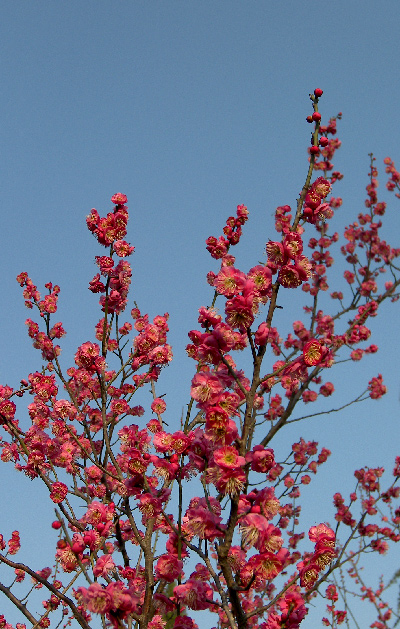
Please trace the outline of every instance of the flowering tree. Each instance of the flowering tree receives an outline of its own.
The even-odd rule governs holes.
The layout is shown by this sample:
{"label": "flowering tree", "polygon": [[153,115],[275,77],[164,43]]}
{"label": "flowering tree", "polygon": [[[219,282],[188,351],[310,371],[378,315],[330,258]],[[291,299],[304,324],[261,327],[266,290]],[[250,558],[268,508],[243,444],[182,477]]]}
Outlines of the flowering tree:
{"label": "flowering tree", "polygon": [[[342,199],[330,196],[333,185],[343,176],[333,169],[332,159],[341,142],[336,139],[336,117],[323,127],[318,107],[322,89],[311,93],[312,113],[307,119],[312,126],[308,172],[295,209],[278,207],[275,214],[276,238],[266,243],[266,261],[244,272],[236,268],[232,248],[238,244],[249,213],[243,204],[227,220],[221,236],[207,238],[207,250],[220,266],[206,277],[214,293],[211,307],[199,308],[199,330],[190,330],[187,351],[195,363],[187,389],[187,408],[180,425],[170,431],[165,420],[168,399],[162,392],[161,369],[173,359],[168,339],[168,313],[150,319],[135,306],[124,321],[132,270],[126,259],[135,249],[125,240],[128,220],[127,196],[118,193],[111,198],[115,208],[102,218],[94,209],[87,218],[87,227],[108,255],[95,256],[99,271],[89,284],[90,292],[100,294],[101,317],[95,328],[95,340],[83,343],[76,351],[74,367],[62,370],[58,341],[66,334],[60,322],[53,323],[60,288],[46,283],[47,294],[43,297],[25,271],[18,276],[27,307],[39,312],[39,322],[27,319],[28,333],[46,364],[14,387],[0,386],[1,458],[30,478],[41,478],[55,507],[56,517],[52,526],[59,534],[53,567],[31,568],[14,557],[21,548],[18,530],[7,542],[0,536],[0,560],[4,573],[0,590],[19,610],[22,621],[16,628],[66,626],[153,629],[196,629],[196,610],[209,610],[207,625],[233,629],[296,629],[307,614],[307,603],[318,593],[327,600],[327,614],[322,625],[336,627],[346,619],[349,583],[336,577],[346,571],[363,597],[376,607],[376,620],[371,627],[385,628],[400,618],[385,602],[383,582],[375,590],[362,581],[359,562],[365,552],[385,553],[390,542],[400,541],[399,456],[390,479],[383,488],[383,468],[356,470],[356,487],[348,499],[335,493],[336,523],[314,525],[306,535],[300,528],[300,487],[309,483],[331,452],[303,439],[293,444],[286,457],[279,461],[272,448],[275,435],[292,421],[295,407],[334,395],[334,385],[324,374],[342,356],[356,362],[379,349],[369,341],[368,319],[376,316],[383,301],[397,302],[400,274],[396,261],[400,253],[379,237],[386,205],[377,198],[377,172],[372,155],[365,213],[346,228],[341,249],[346,265],[347,294],[334,290],[328,295],[333,258],[329,248],[340,239],[332,226]],[[282,338],[274,322],[279,292],[288,290],[304,300],[304,321],[293,321],[293,332]],[[33,610],[28,594],[18,595],[28,579],[46,594],[42,611]],[[380,374],[372,378],[356,401],[380,398],[386,391]],[[391,160],[387,158],[388,188],[399,196],[400,175]],[[143,387],[151,393],[148,408],[135,404],[134,394]],[[28,418],[17,419],[16,398],[28,398]],[[237,363],[247,351],[253,367],[247,376]],[[0,627],[11,628],[4,616],[0,615]]]}

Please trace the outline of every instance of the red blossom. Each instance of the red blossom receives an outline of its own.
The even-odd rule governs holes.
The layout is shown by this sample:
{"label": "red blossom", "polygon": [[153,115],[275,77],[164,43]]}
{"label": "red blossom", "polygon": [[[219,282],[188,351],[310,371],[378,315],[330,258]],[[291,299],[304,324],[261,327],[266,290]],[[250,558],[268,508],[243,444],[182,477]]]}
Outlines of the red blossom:
{"label": "red blossom", "polygon": [[368,385],[369,394],[372,399],[378,399],[382,397],[387,391],[386,385],[383,385],[383,378],[381,374],[376,377],[372,378]]}
{"label": "red blossom", "polygon": [[278,279],[281,285],[287,288],[292,288],[292,289],[296,288],[302,284],[302,280],[299,272],[295,265],[288,264],[281,267],[279,272]]}
{"label": "red blossom", "polygon": [[303,355],[304,361],[307,365],[312,366],[318,365],[322,361],[323,355],[323,347],[319,341],[315,339],[312,339],[305,344],[303,348]]}
{"label": "red blossom", "polygon": [[66,497],[68,493],[68,488],[64,483],[60,482],[56,482],[54,483],[53,483],[50,495],[51,500],[56,503],[61,503]]}
{"label": "red blossom", "polygon": [[111,198],[111,202],[117,205],[122,205],[126,204],[128,200],[126,195],[121,193],[115,193]]}

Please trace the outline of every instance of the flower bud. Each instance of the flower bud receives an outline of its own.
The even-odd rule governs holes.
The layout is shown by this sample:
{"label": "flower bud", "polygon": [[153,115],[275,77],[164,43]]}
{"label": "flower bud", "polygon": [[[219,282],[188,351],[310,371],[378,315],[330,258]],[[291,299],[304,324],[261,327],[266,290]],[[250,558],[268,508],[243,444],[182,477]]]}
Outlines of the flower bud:
{"label": "flower bud", "polygon": [[77,541],[79,542],[74,542],[72,545],[72,551],[76,554],[82,553],[85,548],[85,544],[83,542]]}

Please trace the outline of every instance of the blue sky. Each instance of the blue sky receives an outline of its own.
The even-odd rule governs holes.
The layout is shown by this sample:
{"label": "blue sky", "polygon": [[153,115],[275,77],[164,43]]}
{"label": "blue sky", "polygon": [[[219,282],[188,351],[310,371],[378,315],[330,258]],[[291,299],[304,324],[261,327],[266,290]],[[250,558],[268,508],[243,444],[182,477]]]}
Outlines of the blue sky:
{"label": "blue sky", "polygon": [[[334,164],[346,176],[334,192],[345,200],[334,227],[338,232],[363,209],[370,153],[374,151],[380,171],[382,199],[391,200],[386,232],[393,245],[400,245],[399,204],[385,192],[382,160],[388,154],[399,164],[399,87],[396,76],[400,56],[398,2],[389,0],[379,6],[371,0],[329,3],[299,2],[175,1],[167,2],[25,2],[14,0],[0,6],[0,35],[2,88],[0,141],[2,148],[2,252],[3,306],[0,313],[0,383],[13,385],[42,364],[26,335],[24,322],[28,315],[15,276],[25,269],[39,287],[49,280],[61,285],[60,316],[68,333],[63,345],[65,364],[69,364],[78,344],[93,338],[93,327],[98,318],[96,298],[86,288],[95,271],[93,256],[101,253],[85,226],[85,217],[93,206],[101,213],[110,210],[110,196],[118,190],[127,194],[131,213],[128,238],[135,246],[132,299],[151,316],[169,311],[175,362],[165,373],[161,386],[170,402],[172,423],[187,402],[192,366],[184,354],[188,330],[195,327],[197,307],[210,304],[212,296],[204,275],[217,267],[205,250],[204,241],[210,235],[219,235],[226,218],[241,202],[248,206],[251,216],[236,260],[245,271],[262,259],[266,240],[274,238],[273,217],[275,206],[294,203],[305,179],[310,128],[304,120],[310,111],[309,93],[317,86],[325,91],[320,103],[323,122],[340,111],[344,113],[337,132],[343,144]],[[351,472],[365,464],[391,466],[398,444],[399,395],[397,305],[385,309],[374,329],[374,341],[382,348],[377,357],[332,377],[337,389],[337,405],[349,399],[375,374],[382,372],[390,391],[383,401],[322,420],[293,425],[277,447],[291,447],[291,436],[315,439],[333,451],[329,468],[308,500],[310,522],[330,519],[333,491],[352,491]],[[3,489],[3,501],[11,507],[0,514],[0,532],[6,534],[30,521],[34,541],[26,553],[35,562],[40,535],[50,516],[40,501],[40,488],[4,466],[0,470],[5,485],[16,487],[12,501]],[[293,308],[300,308],[301,293],[286,304],[282,323],[289,324]],[[10,613],[9,622],[21,620]]]}

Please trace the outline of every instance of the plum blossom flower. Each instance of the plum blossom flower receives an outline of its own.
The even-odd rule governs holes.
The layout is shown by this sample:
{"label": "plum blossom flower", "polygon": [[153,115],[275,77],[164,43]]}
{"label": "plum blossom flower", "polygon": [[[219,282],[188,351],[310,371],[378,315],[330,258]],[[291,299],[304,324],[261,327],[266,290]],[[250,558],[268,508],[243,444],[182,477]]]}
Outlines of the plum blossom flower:
{"label": "plum blossom flower", "polygon": [[267,530],[268,522],[263,515],[256,513],[249,513],[240,520],[240,529],[242,537],[242,546],[246,549],[252,548]]}
{"label": "plum blossom flower", "polygon": [[199,629],[197,623],[189,617],[187,616],[178,616],[175,620],[173,627],[173,629]]}
{"label": "plum blossom flower", "polygon": [[155,435],[153,439],[153,443],[157,451],[163,453],[172,453],[174,449],[173,442],[173,438],[172,434],[162,431],[158,431]]}
{"label": "plum blossom flower", "polygon": [[266,322],[262,322],[259,326],[256,332],[255,333],[254,338],[255,344],[259,346],[264,345],[266,345],[269,336],[270,328],[268,327]]}
{"label": "plum blossom flower", "polygon": [[105,285],[100,280],[100,273],[97,273],[89,283],[89,290],[94,293],[104,293],[106,289]]}
{"label": "plum blossom flower", "polygon": [[60,563],[64,572],[68,573],[74,571],[78,565],[78,561],[76,555],[72,550],[70,546],[66,546],[66,548],[58,549],[56,553],[56,558]]}
{"label": "plum blossom flower", "polygon": [[103,614],[110,610],[112,605],[112,598],[109,592],[102,586],[98,582],[94,582],[87,588],[82,587],[78,588],[78,592],[88,610],[92,612],[92,613]]}
{"label": "plum blossom flower", "polygon": [[111,257],[105,256],[95,256],[96,262],[100,269],[101,274],[104,276],[108,276],[113,272],[114,268],[114,261]]}
{"label": "plum blossom flower", "polygon": [[307,365],[312,366],[318,365],[322,361],[323,355],[323,347],[319,341],[315,339],[312,339],[305,344],[303,350],[303,355],[304,361]]}
{"label": "plum blossom flower", "polygon": [[302,284],[302,280],[300,276],[299,272],[295,265],[288,264],[281,267],[279,272],[278,279],[281,285],[287,288],[296,288]]}
{"label": "plum blossom flower", "polygon": [[119,257],[126,257],[130,255],[134,252],[134,247],[124,240],[118,240],[113,243],[113,246],[114,250]]}
{"label": "plum blossom flower", "polygon": [[164,629],[167,621],[163,619],[163,617],[159,614],[155,614],[148,624],[148,629]]}
{"label": "plum blossom flower", "polygon": [[191,394],[192,398],[201,404],[213,404],[218,401],[218,396],[222,393],[223,389],[219,380],[216,376],[206,371],[200,371],[192,378]]}
{"label": "plum blossom flower", "polygon": [[271,271],[268,267],[259,265],[250,269],[248,274],[248,278],[252,280],[255,286],[257,293],[261,296],[266,296],[270,294],[272,283],[272,275]]}
{"label": "plum blossom flower", "polygon": [[133,611],[137,602],[137,596],[130,590],[126,589],[121,581],[113,582],[108,584],[106,590],[111,596],[112,599],[111,610],[118,612],[121,618],[125,618],[129,613]]}
{"label": "plum blossom flower", "polygon": [[318,566],[320,570],[324,570],[332,561],[336,555],[334,548],[322,546],[316,550],[312,557],[312,562]]}
{"label": "plum blossom flower", "polygon": [[100,371],[104,368],[105,364],[105,360],[100,354],[100,349],[98,344],[90,342],[86,342],[81,345],[75,355],[75,361],[77,365],[87,371],[92,372]]}
{"label": "plum blossom flower", "polygon": [[223,266],[214,281],[214,287],[216,288],[217,292],[230,298],[238,294],[243,290],[246,280],[245,274],[232,266]]}
{"label": "plum blossom flower", "polygon": [[309,529],[309,537],[310,541],[317,543],[324,539],[326,544],[334,547],[335,543],[335,534],[333,530],[327,525],[323,523],[320,524]]}
{"label": "plum blossom flower", "polygon": [[279,266],[286,264],[288,257],[286,251],[285,251],[282,243],[278,242],[269,241],[266,245],[266,251],[268,256],[268,260],[274,265]]}
{"label": "plum blossom flower", "polygon": [[327,382],[320,387],[319,394],[324,395],[322,396],[327,397],[331,395],[334,391],[334,386],[331,382]]}
{"label": "plum blossom flower", "polygon": [[218,363],[220,359],[220,351],[227,352],[234,348],[236,342],[235,337],[235,333],[229,325],[223,322],[217,324],[212,332],[212,336],[216,343],[216,347],[218,350]]}
{"label": "plum blossom flower", "polygon": [[[218,476],[215,480],[215,486],[219,492],[225,495],[235,495],[239,493],[243,490],[246,480],[246,476],[244,472],[241,468],[236,468],[232,469],[225,469],[223,473],[218,475]],[[211,475],[210,476],[210,482],[214,482]],[[211,466],[208,471],[212,472]]]}
{"label": "plum blossom flower", "polygon": [[274,457],[274,451],[269,448],[265,448],[261,445],[256,445],[251,452],[246,453],[246,462],[251,462],[251,469],[256,472],[267,473],[271,469],[275,462]]}
{"label": "plum blossom flower", "polygon": [[378,399],[382,397],[387,391],[386,385],[383,385],[383,379],[380,373],[378,376],[371,379],[368,384],[369,396],[373,399]]}
{"label": "plum blossom flower", "polygon": [[61,503],[66,497],[68,493],[68,488],[64,483],[60,482],[56,482],[54,483],[53,483],[50,495],[51,500],[56,503]]}
{"label": "plum blossom flower", "polygon": [[313,183],[311,187],[314,192],[319,196],[322,198],[324,198],[329,194],[331,190],[331,186],[330,182],[326,179],[322,177],[318,177]]}
{"label": "plum blossom flower", "polygon": [[211,513],[208,508],[200,506],[188,509],[183,520],[185,531],[194,536],[211,541],[217,537],[222,537],[223,533],[219,527],[221,523],[221,518],[219,514]]}
{"label": "plum blossom flower", "polygon": [[295,260],[295,267],[298,273],[301,280],[305,281],[312,276],[312,267],[311,263],[307,257],[303,255],[299,255]]}
{"label": "plum blossom flower", "polygon": [[294,260],[300,255],[302,254],[303,248],[303,243],[300,235],[296,233],[290,232],[285,237],[283,243],[283,247],[288,257]]}
{"label": "plum blossom flower", "polygon": [[273,487],[268,487],[256,493],[254,500],[254,504],[259,506],[263,514],[266,518],[271,519],[278,513],[280,506],[279,499],[275,495],[275,491]]}
{"label": "plum blossom flower", "polygon": [[120,192],[115,194],[111,197],[111,202],[116,205],[123,205],[127,203],[128,199],[126,195]]}
{"label": "plum blossom flower", "polygon": [[8,546],[9,550],[8,549],[9,554],[13,555],[17,553],[19,550],[21,545],[20,540],[20,535],[18,531],[13,531],[12,534],[11,538],[8,542]]}
{"label": "plum blossom flower", "polygon": [[7,420],[11,420],[15,417],[16,407],[15,403],[10,400],[3,400],[0,404],[0,413],[2,420],[3,421]]}
{"label": "plum blossom flower", "polygon": [[210,586],[206,583],[197,579],[189,579],[186,583],[176,586],[173,591],[177,599],[187,605],[190,609],[199,610],[208,609],[213,596],[213,592]]}
{"label": "plum blossom flower", "polygon": [[233,446],[225,446],[218,449],[214,452],[214,460],[217,465],[225,469],[236,469],[245,465],[245,458],[239,455],[237,449]]}
{"label": "plum blossom flower", "polygon": [[95,577],[103,576],[103,577],[107,575],[115,569],[115,564],[110,554],[105,554],[98,559],[93,569],[93,573]]}
{"label": "plum blossom flower", "polygon": [[152,411],[156,413],[157,414],[161,414],[165,412],[166,408],[166,401],[161,398],[155,398],[152,403],[151,406]]}
{"label": "plum blossom flower", "polygon": [[292,629],[297,629],[308,612],[307,608],[305,607],[303,598],[298,592],[293,589],[289,589],[285,594],[283,599],[278,600],[278,604],[282,612],[280,627],[285,626]]}
{"label": "plum blossom flower", "polygon": [[275,554],[270,552],[265,552],[252,556],[248,562],[247,569],[251,571],[259,578],[267,580],[273,579],[283,570],[283,561],[284,553],[279,553]]}
{"label": "plum blossom flower", "polygon": [[299,570],[300,580],[301,586],[308,590],[312,588],[319,576],[320,570],[319,566],[315,563],[307,562],[309,563],[300,562],[297,566]]}
{"label": "plum blossom flower", "polygon": [[171,583],[176,580],[181,573],[182,575],[183,563],[177,556],[170,554],[167,554],[160,556],[157,562],[156,569],[156,574],[157,578],[162,579],[166,581]]}
{"label": "plum blossom flower", "polygon": [[253,305],[253,300],[254,294],[249,293],[247,296],[239,295],[227,301],[225,306],[226,318],[227,323],[234,328],[238,328],[240,331],[244,331],[251,326],[254,320]]}

